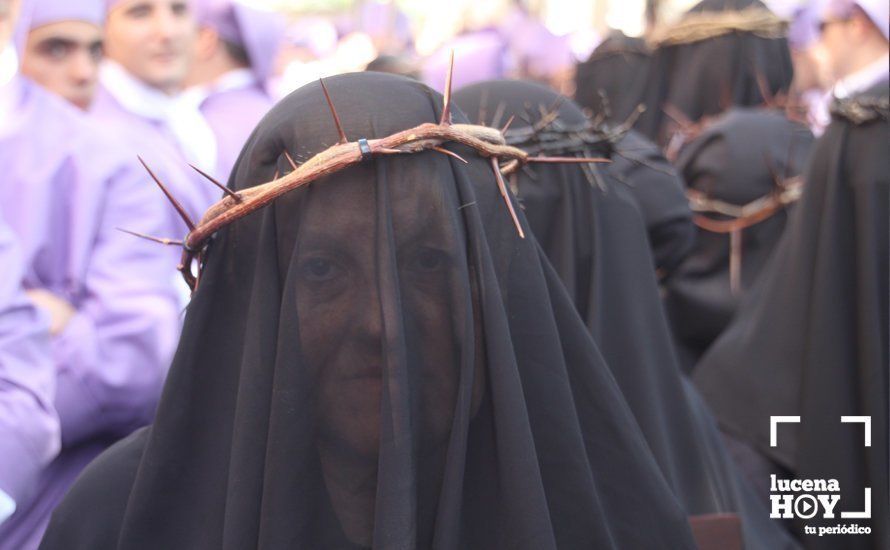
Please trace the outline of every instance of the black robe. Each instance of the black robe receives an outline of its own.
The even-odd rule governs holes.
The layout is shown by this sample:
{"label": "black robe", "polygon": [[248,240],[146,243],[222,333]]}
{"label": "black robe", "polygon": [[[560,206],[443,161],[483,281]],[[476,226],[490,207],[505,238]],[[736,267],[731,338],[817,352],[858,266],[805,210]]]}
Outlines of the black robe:
{"label": "black robe", "polygon": [[642,38],[629,37],[618,31],[614,31],[594,50],[588,60],[578,64],[576,68],[574,99],[578,104],[615,122],[624,122],[644,100],[645,85],[651,59],[651,52]]}
{"label": "black robe", "polygon": [[[802,172],[812,146],[813,136],[805,126],[791,121],[778,111],[760,108],[735,108],[716,119],[696,138],[681,150],[677,166],[689,188],[709,198],[741,207],[776,191],[780,181],[797,176]],[[698,228],[694,249],[674,271],[665,285],[665,304],[684,369],[690,370],[729,323],[735,313],[740,298],[754,283],[783,233],[791,205],[741,232],[741,258],[739,287],[734,291],[731,286],[729,233],[717,233]],[[722,219],[718,214],[707,213],[709,219]]]}
{"label": "black robe", "polygon": [[[890,547],[890,510],[888,488],[888,393],[890,386],[888,371],[888,275],[890,177],[888,87],[886,82],[853,100],[856,104],[883,97],[884,111],[857,121],[837,116],[816,144],[805,177],[805,188],[770,264],[744,300],[735,319],[696,367],[694,380],[715,412],[722,428],[798,478],[839,480],[841,491],[840,510],[862,511],[864,487],[871,487],[872,519],[804,521],[807,525],[856,523],[872,527],[872,536],[804,537],[808,548],[883,549]],[[778,430],[778,447],[770,447],[770,415],[801,416],[800,424],[783,424]],[[864,447],[864,425],[841,423],[841,416],[871,416],[871,447]]]}
{"label": "black robe", "polygon": [[[619,389],[558,278],[532,238],[519,238],[488,160],[465,147],[449,144],[469,165],[436,151],[375,158],[315,181],[220,230],[211,245],[203,277],[189,307],[181,340],[152,426],[110,450],[87,469],[55,513],[42,544],[42,549],[99,549],[391,548],[482,549],[694,548],[685,513],[671,493]],[[239,191],[290,171],[285,151],[301,163],[338,140],[320,85],[314,82],[289,95],[267,114],[244,147],[229,185]],[[335,76],[325,81],[350,139],[378,138],[440,119],[443,97],[419,82],[379,72]],[[454,122],[468,121],[455,109]]]}
{"label": "black robe", "polygon": [[[677,128],[676,123],[663,112],[666,105],[674,106],[694,123],[704,117],[716,115],[733,106],[757,106],[779,93],[789,91],[793,75],[793,68],[787,38],[764,38],[753,33],[733,32],[724,35],[689,43],[662,46],[655,49],[650,64],[643,102],[646,108],[637,127],[644,135],[665,147]],[[691,14],[715,13],[753,8],[768,9],[760,0],[703,0],[687,12]]]}
{"label": "black robe", "polygon": [[[768,519],[767,509],[758,502],[724,448],[714,420],[690,382],[679,371],[663,309],[642,216],[628,183],[620,182],[604,172],[601,176],[604,188],[587,180],[579,165],[535,165],[533,177],[520,171],[517,192],[536,238],[565,285],[623,391],[664,474],[689,515],[736,512],[741,517],[747,549],[789,548],[795,545],[781,525]],[[506,103],[506,115],[522,113],[526,105],[553,105],[557,93],[536,84],[511,81],[495,81],[471,85],[455,92],[455,101],[472,116],[484,97]],[[561,105],[558,119],[568,127],[580,126],[585,117],[577,106],[567,101]],[[516,129],[521,131],[526,121],[516,120]]]}
{"label": "black robe", "polygon": [[692,252],[697,237],[682,178],[656,145],[632,129],[615,145],[611,157],[612,163],[603,169],[627,187],[640,209],[647,231],[650,246],[660,279],[664,280],[670,277],[677,266]]}

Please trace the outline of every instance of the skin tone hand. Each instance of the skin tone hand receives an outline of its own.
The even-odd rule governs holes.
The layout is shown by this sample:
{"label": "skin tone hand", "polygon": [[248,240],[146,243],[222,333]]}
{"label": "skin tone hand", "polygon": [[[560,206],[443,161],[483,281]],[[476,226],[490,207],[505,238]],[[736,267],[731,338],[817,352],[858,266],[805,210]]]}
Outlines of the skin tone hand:
{"label": "skin tone hand", "polygon": [[65,300],[48,291],[41,289],[34,289],[26,291],[29,297],[37,307],[47,312],[50,316],[50,335],[55,336],[61,333],[76,313],[76,309],[69,303]]}

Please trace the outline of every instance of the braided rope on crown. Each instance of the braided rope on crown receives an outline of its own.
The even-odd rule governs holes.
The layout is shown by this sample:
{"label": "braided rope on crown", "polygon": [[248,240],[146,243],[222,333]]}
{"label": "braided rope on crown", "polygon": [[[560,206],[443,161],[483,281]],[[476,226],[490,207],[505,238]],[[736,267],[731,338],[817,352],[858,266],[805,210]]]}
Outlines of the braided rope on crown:
{"label": "braided rope on crown", "polygon": [[688,13],[675,23],[657,28],[646,38],[651,49],[693,43],[733,33],[750,33],[763,38],[776,39],[787,36],[788,23],[767,9],[754,6],[739,10],[712,11]]}
{"label": "braided rope on crown", "polygon": [[856,125],[862,125],[877,120],[881,120],[886,121],[890,120],[890,97],[886,96],[880,97],[859,96],[855,97],[842,99],[835,99],[830,106],[830,111],[832,115],[846,119]]}
{"label": "braided rope on crown", "polygon": [[[419,153],[428,150],[436,151],[466,163],[459,155],[442,147],[445,143],[459,143],[476,151],[479,155],[488,159],[504,202],[520,237],[525,235],[512,204],[501,172],[508,174],[522,166],[532,163],[585,163],[610,162],[604,158],[570,157],[566,158],[534,155],[506,143],[503,132],[483,126],[451,123],[451,88],[454,60],[452,51],[447,77],[441,118],[438,123],[424,123],[379,139],[348,140],[332,100],[323,80],[319,81],[339,136],[339,142],[298,165],[286,150],[283,154],[294,170],[280,177],[276,174],[271,181],[257,186],[237,191],[228,188],[197,168],[192,167],[225,193],[224,197],[208,209],[196,224],[168,189],[144,162],[140,161],[188,227],[188,234],[181,240],[154,237],[124,230],[133,235],[163,244],[182,246],[183,252],[178,269],[193,292],[198,286],[209,242],[217,231],[239,219],[269,204],[284,194],[307,185],[323,177],[381,156]],[[197,260],[197,273],[193,273],[193,265]]]}
{"label": "braided rope on crown", "polygon": [[693,216],[693,222],[698,228],[711,233],[728,234],[730,239],[730,289],[733,294],[737,294],[741,288],[742,250],[742,231],[772,217],[800,199],[804,183],[802,176],[790,176],[790,172],[795,141],[793,132],[789,141],[784,174],[779,174],[770,157],[764,154],[764,161],[774,183],[773,189],[763,196],[743,205],[736,205],[710,197],[695,189],[688,189],[686,193]]}

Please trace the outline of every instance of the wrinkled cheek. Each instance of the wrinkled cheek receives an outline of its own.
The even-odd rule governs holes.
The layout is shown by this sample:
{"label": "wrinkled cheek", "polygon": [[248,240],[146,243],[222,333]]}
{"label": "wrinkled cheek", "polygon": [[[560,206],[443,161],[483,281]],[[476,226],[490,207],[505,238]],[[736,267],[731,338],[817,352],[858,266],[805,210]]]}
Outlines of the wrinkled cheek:
{"label": "wrinkled cheek", "polygon": [[421,359],[419,384],[421,391],[422,399],[419,405],[426,440],[435,445],[446,439],[451,430],[460,380],[459,344],[455,341],[447,306],[442,305],[431,310],[426,310],[427,316],[418,320],[419,342],[419,352]]}
{"label": "wrinkled cheek", "polygon": [[323,385],[319,408],[320,435],[325,440],[344,446],[353,452],[366,457],[376,456],[379,448],[381,415],[380,410],[382,385],[379,379],[346,380],[339,383],[327,383]]}

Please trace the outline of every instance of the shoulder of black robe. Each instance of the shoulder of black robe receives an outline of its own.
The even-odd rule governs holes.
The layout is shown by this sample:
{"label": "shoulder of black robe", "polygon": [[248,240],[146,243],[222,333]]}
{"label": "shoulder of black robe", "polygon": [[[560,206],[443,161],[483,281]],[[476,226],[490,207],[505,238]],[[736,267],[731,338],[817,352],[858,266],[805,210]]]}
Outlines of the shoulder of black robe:
{"label": "shoulder of black robe", "polygon": [[612,156],[612,163],[605,169],[620,182],[626,184],[641,210],[647,230],[648,236],[656,267],[662,281],[670,277],[675,269],[692,250],[695,244],[696,230],[692,220],[692,214],[685,192],[684,181],[657,146],[638,132],[631,130],[616,144]]}
{"label": "shoulder of black robe", "polygon": [[[693,122],[722,112],[732,106],[758,106],[775,96],[789,90],[793,76],[793,67],[787,38],[767,38],[744,32],[735,32],[695,42],[658,47],[654,50],[645,89],[644,103],[646,108],[636,128],[661,146],[666,146],[677,127],[677,123],[665,114],[664,109],[668,104],[677,109]],[[756,9],[769,10],[761,0],[703,0],[688,11],[689,15]]]}
{"label": "shoulder of black robe", "polygon": [[[684,183],[674,168],[656,145],[636,131],[630,130],[610,148],[611,163],[604,169],[628,187],[643,215],[656,268],[662,277],[667,277],[694,247],[695,228],[685,191]],[[500,116],[501,122],[510,116],[497,109],[497,102],[468,91],[465,96],[470,109],[470,116]],[[485,120],[484,123],[492,124],[493,120]],[[523,111],[517,116],[527,116]]]}
{"label": "shoulder of black robe", "polygon": [[[682,149],[676,163],[687,185],[707,197],[740,207],[762,198],[777,190],[776,178],[782,180],[801,175],[813,144],[813,134],[804,125],[791,121],[780,111],[763,108],[734,108],[711,122],[704,131]],[[783,233],[791,206],[741,232],[742,244],[740,290],[734,294],[730,284],[730,235],[698,229],[694,249],[666,282],[665,304],[682,362],[689,371],[729,323],[736,310],[740,296],[753,284]]]}
{"label": "shoulder of black robe", "polygon": [[629,37],[616,30],[605,39],[592,53],[589,59],[577,65],[575,79],[576,87],[574,99],[583,107],[590,108],[593,112],[607,114],[611,120],[621,122],[627,119],[644,99],[645,85],[651,54],[643,38]]}
{"label": "shoulder of black robe", "polygon": [[[180,344],[132,481],[129,448],[114,447],[78,481],[50,525],[42,549],[438,548],[584,549],[589,548],[693,548],[685,513],[673,497],[611,373],[533,238],[519,238],[487,161],[464,147],[449,145],[470,164],[433,151],[374,160],[325,177],[222,229],[212,243],[201,283],[189,306]],[[239,158],[229,186],[239,191],[289,171],[285,150],[301,162],[338,140],[320,86],[313,82],[283,99],[257,126]],[[350,139],[379,137],[440,119],[442,97],[416,81],[377,72],[335,76],[325,81]],[[113,472],[121,483],[105,484],[104,472]],[[454,109],[455,123],[467,119]]]}
{"label": "shoulder of black robe", "polygon": [[[627,185],[601,173],[604,189],[588,181],[579,165],[543,165],[534,167],[534,178],[521,174],[516,182],[528,223],[559,277],[563,281],[620,386],[662,470],[689,515],[725,512],[737,512],[742,519],[747,548],[778,548],[795,547],[781,526],[768,520],[768,512],[756,499],[723,447],[716,424],[689,381],[681,375],[675,359],[666,319],[662,310],[642,216]],[[484,94],[491,101],[503,101],[506,116],[553,104],[557,93],[537,84],[512,81],[496,81],[468,86],[454,93],[456,103],[472,117]],[[558,119],[570,127],[580,124],[585,117],[576,105],[567,100],[560,106]],[[525,121],[515,120],[517,130],[526,125]]]}
{"label": "shoulder of black robe", "polygon": [[[40,547],[59,548],[114,548],[127,502],[147,440],[148,427],[138,430],[113,444],[95,459],[82,471],[62,502],[54,509],[52,517],[53,524],[65,526],[47,531]],[[90,521],[84,521],[85,503],[89,503]]]}
{"label": "shoulder of black robe", "polygon": [[[743,301],[737,316],[696,367],[695,380],[723,428],[802,478],[839,480],[844,510],[862,510],[864,486],[871,489],[871,519],[856,520],[859,525],[872,527],[873,535],[811,540],[814,548],[868,548],[886,548],[890,543],[890,517],[888,487],[888,310],[888,231],[890,192],[890,158],[887,154],[890,128],[886,110],[858,123],[836,116],[815,146],[805,176],[804,192],[769,265]],[[801,423],[781,425],[777,447],[770,447],[770,415],[801,416]],[[862,424],[841,424],[841,415],[871,416],[872,447],[865,448]],[[880,98],[886,103],[889,89],[886,82],[864,95],[847,101],[847,105]]]}

